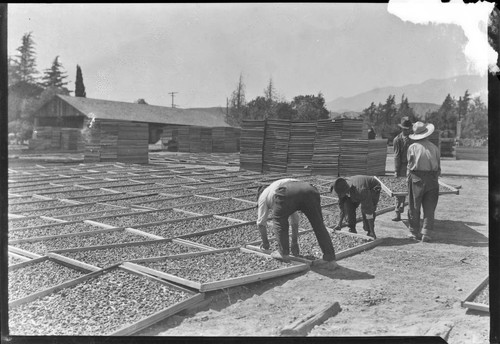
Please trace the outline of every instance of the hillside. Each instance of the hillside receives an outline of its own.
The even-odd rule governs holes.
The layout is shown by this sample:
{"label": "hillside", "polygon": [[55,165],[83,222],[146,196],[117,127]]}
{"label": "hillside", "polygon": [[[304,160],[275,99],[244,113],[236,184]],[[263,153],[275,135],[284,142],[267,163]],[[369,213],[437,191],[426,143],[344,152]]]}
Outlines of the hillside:
{"label": "hillside", "polygon": [[[410,101],[409,105],[414,111],[418,118],[424,119],[427,112],[431,112],[436,111],[440,108],[441,104],[425,103],[411,103]],[[362,112],[360,111],[355,111],[337,112],[333,111],[329,114],[331,118],[336,118],[340,117],[345,118],[359,118]],[[396,105],[399,107],[399,104]]]}
{"label": "hillside", "polygon": [[[479,95],[485,102],[487,98],[487,77],[472,75],[467,75],[444,79],[431,79],[419,84],[412,84],[396,87],[388,87],[378,88],[350,97],[340,97],[332,101],[326,103],[327,109],[333,112],[341,113],[349,111],[361,111],[369,106],[373,101],[376,105],[379,103],[384,103],[389,95],[395,95],[396,100],[400,100],[403,93],[410,103],[419,103],[442,104],[446,96],[449,94],[457,99],[464,94],[467,89],[473,97]],[[419,114],[421,109],[419,105]]]}
{"label": "hillside", "polygon": [[414,110],[417,117],[424,119],[425,116],[427,112],[431,112],[436,111],[440,108],[441,104],[425,103],[411,103],[410,101],[409,106]]}

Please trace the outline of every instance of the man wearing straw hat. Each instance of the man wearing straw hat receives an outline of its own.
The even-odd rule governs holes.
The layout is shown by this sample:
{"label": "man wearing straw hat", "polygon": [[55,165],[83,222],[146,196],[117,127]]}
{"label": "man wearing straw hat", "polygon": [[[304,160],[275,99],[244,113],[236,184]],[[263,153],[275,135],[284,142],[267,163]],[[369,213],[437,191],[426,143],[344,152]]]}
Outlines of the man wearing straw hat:
{"label": "man wearing straw hat", "polygon": [[[409,137],[412,127],[412,123],[408,117],[403,117],[398,125],[402,129],[401,133],[396,136],[393,141],[394,155],[395,177],[407,177],[407,155],[408,149],[412,142]],[[405,199],[407,198],[404,196],[396,196],[395,216],[391,221],[401,221],[401,215],[404,211]]]}
{"label": "man wearing straw hat", "polygon": [[[438,178],[441,172],[440,161],[440,149],[427,139],[434,131],[434,125],[430,123],[424,123],[419,121],[413,124],[413,133],[408,136],[415,142],[410,145],[407,152],[408,163],[407,167],[408,173],[409,208],[408,215],[410,226],[410,237],[425,242],[431,241],[432,233],[434,225],[434,217],[439,195],[439,187]],[[423,215],[422,229],[420,229],[420,211],[422,207]]]}

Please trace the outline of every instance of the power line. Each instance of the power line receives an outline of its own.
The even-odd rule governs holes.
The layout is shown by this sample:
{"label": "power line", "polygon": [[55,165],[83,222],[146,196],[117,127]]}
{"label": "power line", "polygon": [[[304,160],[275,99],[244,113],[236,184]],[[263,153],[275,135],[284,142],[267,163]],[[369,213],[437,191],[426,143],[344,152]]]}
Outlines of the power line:
{"label": "power line", "polygon": [[169,92],[170,96],[171,94],[172,100],[172,108],[175,108],[176,106],[174,103],[174,95],[179,92]]}

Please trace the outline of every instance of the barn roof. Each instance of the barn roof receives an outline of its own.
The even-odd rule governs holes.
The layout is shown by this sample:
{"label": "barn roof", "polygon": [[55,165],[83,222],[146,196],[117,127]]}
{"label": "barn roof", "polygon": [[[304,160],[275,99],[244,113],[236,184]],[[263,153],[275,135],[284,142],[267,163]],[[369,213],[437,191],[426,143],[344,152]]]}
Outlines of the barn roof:
{"label": "barn roof", "polygon": [[193,125],[209,127],[230,127],[225,121],[225,112],[220,108],[192,109],[184,109],[133,103],[122,102],[70,96],[56,95],[69,104],[88,117],[94,117],[97,119],[106,119],[115,120],[134,121],[150,123],[188,125]]}

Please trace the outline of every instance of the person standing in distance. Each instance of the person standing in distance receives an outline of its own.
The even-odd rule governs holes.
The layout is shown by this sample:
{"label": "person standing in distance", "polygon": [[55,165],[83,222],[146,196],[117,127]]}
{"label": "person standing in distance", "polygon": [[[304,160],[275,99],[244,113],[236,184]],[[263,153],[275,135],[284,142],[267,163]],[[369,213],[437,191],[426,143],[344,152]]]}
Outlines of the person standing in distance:
{"label": "person standing in distance", "polygon": [[[324,224],[321,207],[320,194],[316,187],[309,183],[291,179],[282,179],[274,182],[264,189],[258,197],[258,218],[257,223],[263,239],[263,244],[268,243],[267,234],[264,230],[269,209],[272,209],[272,224],[278,245],[278,250],[271,253],[272,257],[279,260],[289,261],[289,217],[300,210],[308,219],[312,227],[323,255],[322,259],[317,260],[313,262],[313,266],[335,270],[338,266],[332,241],[330,236]],[[266,234],[266,238],[264,241],[264,234]]]}
{"label": "person standing in distance", "polygon": [[[408,161],[407,155],[408,149],[412,142],[409,136],[411,132],[412,127],[412,123],[408,117],[403,117],[398,125],[402,129],[401,133],[396,136],[393,141],[394,155],[395,177],[407,177],[407,167]],[[406,196],[396,196],[395,216],[391,221],[401,221],[401,215],[404,211]]]}
{"label": "person standing in distance", "polygon": [[[420,121],[413,124],[413,133],[408,136],[415,142],[409,146],[407,158],[408,162],[407,167],[408,173],[409,207],[408,215],[410,226],[410,237],[425,242],[430,242],[434,228],[435,211],[439,198],[439,184],[438,179],[441,173],[440,158],[440,153],[439,148],[427,139],[434,131],[434,125],[430,123],[426,124]],[[420,213],[422,207],[423,215],[422,230],[420,227]]]}

